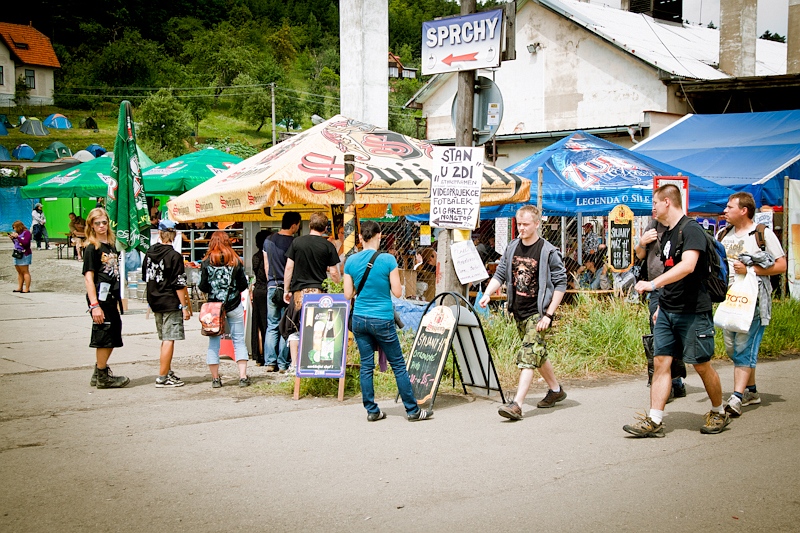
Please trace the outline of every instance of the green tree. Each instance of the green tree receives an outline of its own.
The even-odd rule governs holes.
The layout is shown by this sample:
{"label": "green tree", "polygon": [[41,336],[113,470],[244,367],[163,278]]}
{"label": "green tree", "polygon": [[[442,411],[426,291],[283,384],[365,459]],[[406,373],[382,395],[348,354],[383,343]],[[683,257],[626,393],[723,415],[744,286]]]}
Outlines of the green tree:
{"label": "green tree", "polygon": [[185,47],[184,57],[188,62],[197,78],[215,87],[215,95],[219,96],[241,73],[250,73],[254,68],[254,62],[259,55],[256,47],[250,44],[242,43],[238,38],[235,28],[229,22],[222,22],[212,30],[202,32],[194,37]]}
{"label": "green tree", "polygon": [[161,149],[176,152],[181,151],[185,139],[192,133],[192,119],[182,104],[174,97],[169,89],[160,89],[159,91],[147,98],[139,108],[136,118],[141,124],[138,133],[141,138],[150,141]]}
{"label": "green tree", "polygon": [[26,80],[24,76],[20,75],[15,82],[15,92],[14,101],[17,106],[27,105],[29,102],[30,89],[27,84]]}
{"label": "green tree", "polygon": [[786,37],[782,36],[777,33],[773,33],[767,30],[758,38],[760,39],[767,40],[784,43],[786,42]]}
{"label": "green tree", "polygon": [[90,63],[94,79],[111,87],[123,87],[130,86],[149,87],[155,85],[158,75],[158,66],[164,56],[161,46],[156,42],[143,39],[137,30],[127,30],[121,38],[108,43]]}
{"label": "green tree", "polygon": [[281,28],[267,38],[267,42],[272,48],[274,55],[282,64],[288,64],[292,62],[297,55],[297,50],[295,44],[294,30],[289,24],[287,20],[284,20]]}

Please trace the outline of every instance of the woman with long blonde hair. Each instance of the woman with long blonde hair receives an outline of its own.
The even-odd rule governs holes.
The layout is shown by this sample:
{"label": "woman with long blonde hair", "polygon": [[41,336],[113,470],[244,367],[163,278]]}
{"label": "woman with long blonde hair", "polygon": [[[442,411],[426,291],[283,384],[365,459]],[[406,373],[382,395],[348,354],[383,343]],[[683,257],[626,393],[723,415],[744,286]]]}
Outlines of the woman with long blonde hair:
{"label": "woman with long blonde hair", "polygon": [[119,255],[115,248],[115,236],[110,227],[108,213],[102,208],[96,208],[91,210],[87,217],[85,230],[87,245],[84,251],[83,273],[90,313],[93,321],[90,347],[96,348],[96,364],[90,384],[100,389],[125,387],[130,381],[127,377],[113,375],[108,367],[108,360],[114,348],[122,347],[122,324],[119,311],[120,299],[120,288]]}
{"label": "woman with long blonde hair", "polygon": [[[248,283],[242,261],[232,247],[228,234],[223,231],[217,231],[212,234],[207,252],[202,262],[199,289],[208,295],[208,302],[223,302],[230,333],[233,342],[235,358],[239,371],[239,387],[245,387],[251,384],[247,374],[247,364],[249,357],[245,341],[244,306],[241,302],[241,292],[248,288]],[[219,369],[220,336],[210,336],[207,354],[207,362],[212,378],[212,388],[218,388],[222,386]]]}

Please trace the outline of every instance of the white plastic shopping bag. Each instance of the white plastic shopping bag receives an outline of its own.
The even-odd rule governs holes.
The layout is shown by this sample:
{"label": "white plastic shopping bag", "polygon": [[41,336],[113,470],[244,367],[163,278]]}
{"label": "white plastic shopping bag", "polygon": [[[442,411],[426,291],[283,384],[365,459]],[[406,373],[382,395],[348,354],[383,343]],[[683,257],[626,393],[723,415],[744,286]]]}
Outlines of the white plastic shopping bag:
{"label": "white plastic shopping bag", "polygon": [[714,316],[714,322],[715,326],[731,332],[747,333],[752,323],[758,298],[758,279],[752,267],[747,269],[747,274],[736,274],[734,283],[728,289],[725,301],[719,304]]}

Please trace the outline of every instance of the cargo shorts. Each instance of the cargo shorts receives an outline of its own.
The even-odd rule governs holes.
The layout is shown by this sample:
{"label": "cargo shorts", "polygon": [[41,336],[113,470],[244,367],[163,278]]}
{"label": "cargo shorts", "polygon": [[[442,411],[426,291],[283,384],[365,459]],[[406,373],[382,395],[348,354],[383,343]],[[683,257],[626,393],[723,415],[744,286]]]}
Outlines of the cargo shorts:
{"label": "cargo shorts", "polygon": [[535,314],[524,320],[515,322],[523,345],[517,353],[517,367],[522,369],[531,368],[539,368],[544,364],[547,359],[546,341],[542,332],[536,331],[537,324],[541,318],[539,314]]}
{"label": "cargo shorts", "polygon": [[164,341],[169,341],[184,340],[185,338],[183,315],[182,311],[171,311],[162,313],[154,312],[155,323],[158,334],[159,340]]}

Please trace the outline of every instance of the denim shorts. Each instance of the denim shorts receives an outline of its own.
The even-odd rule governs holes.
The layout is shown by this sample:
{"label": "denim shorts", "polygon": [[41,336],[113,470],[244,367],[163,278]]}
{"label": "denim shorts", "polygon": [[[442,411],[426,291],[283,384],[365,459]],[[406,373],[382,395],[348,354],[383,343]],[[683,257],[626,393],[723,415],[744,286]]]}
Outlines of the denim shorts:
{"label": "denim shorts", "polygon": [[169,341],[184,340],[185,338],[182,310],[160,313],[154,311],[154,316],[159,339],[163,341]]}
{"label": "denim shorts", "polygon": [[701,364],[710,361],[714,353],[714,325],[711,311],[693,314],[670,313],[660,308],[653,332],[654,338],[654,356],[671,356],[678,359],[683,359],[685,364]]}
{"label": "denim shorts", "polygon": [[741,367],[756,368],[757,358],[765,327],[761,325],[760,312],[757,305],[754,316],[748,333],[741,333],[723,330],[723,339],[727,355],[730,357],[736,367]]}
{"label": "denim shorts", "polygon": [[522,369],[527,368],[539,368],[544,364],[547,359],[546,343],[543,334],[536,329],[538,323],[541,318],[539,314],[535,314],[525,320],[516,322],[518,332],[522,341],[522,346],[517,354],[517,366]]}
{"label": "denim shorts", "polygon": [[27,266],[31,265],[32,261],[32,254],[26,254],[28,255],[23,255],[23,257],[18,259],[17,258],[13,258],[12,257],[14,266]]}

